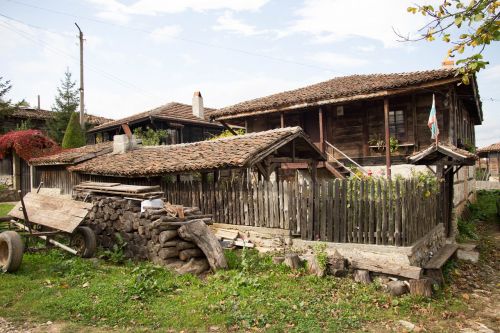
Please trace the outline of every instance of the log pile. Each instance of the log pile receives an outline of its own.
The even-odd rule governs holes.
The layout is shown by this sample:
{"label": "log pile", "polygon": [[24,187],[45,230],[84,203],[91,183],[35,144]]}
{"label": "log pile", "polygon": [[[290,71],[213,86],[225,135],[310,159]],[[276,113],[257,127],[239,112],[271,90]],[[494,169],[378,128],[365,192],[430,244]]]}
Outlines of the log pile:
{"label": "log pile", "polygon": [[124,246],[124,257],[139,260],[149,260],[156,264],[166,266],[182,274],[188,273],[200,274],[210,269],[214,270],[228,267],[223,252],[218,241],[206,225],[212,223],[211,216],[203,214],[197,207],[187,207],[167,205],[163,208],[147,209],[143,212],[140,211],[140,201],[130,200],[119,197],[112,197],[96,196],[92,198],[93,207],[87,218],[86,224],[94,230],[99,245],[112,251],[114,246]]}

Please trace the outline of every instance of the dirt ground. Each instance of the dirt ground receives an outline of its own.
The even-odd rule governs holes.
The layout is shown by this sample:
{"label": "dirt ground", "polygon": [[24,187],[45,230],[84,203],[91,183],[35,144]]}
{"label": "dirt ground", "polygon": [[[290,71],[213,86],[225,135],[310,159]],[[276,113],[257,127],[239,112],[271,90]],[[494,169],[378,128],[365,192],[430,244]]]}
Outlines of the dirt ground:
{"label": "dirt ground", "polygon": [[[361,330],[371,332],[440,332],[483,333],[491,333],[500,332],[500,224],[493,224],[479,224],[478,228],[482,238],[478,247],[481,253],[480,261],[476,264],[463,261],[459,261],[456,267],[452,268],[450,274],[453,280],[451,287],[454,295],[461,298],[468,306],[464,312],[446,311],[436,314],[429,313],[427,308],[423,307],[414,309],[416,315],[421,315],[421,320],[415,322],[399,321],[371,324]],[[47,332],[51,333],[74,332],[105,332],[100,329],[92,327],[79,327],[70,323],[60,322],[54,323],[50,322],[42,323],[27,322],[23,323],[16,323],[10,322],[0,317],[0,333],[38,333]]]}

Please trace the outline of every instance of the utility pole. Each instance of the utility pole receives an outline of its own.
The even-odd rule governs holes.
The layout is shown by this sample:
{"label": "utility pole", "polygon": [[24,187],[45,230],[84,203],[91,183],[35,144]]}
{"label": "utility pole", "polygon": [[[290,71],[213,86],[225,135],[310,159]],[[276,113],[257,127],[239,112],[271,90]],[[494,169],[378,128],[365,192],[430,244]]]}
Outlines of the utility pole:
{"label": "utility pole", "polygon": [[80,53],[80,89],[79,87],[80,95],[80,124],[82,129],[84,129],[85,118],[84,117],[84,81],[83,60],[83,34],[80,28],[76,22],[75,24],[79,31]]}

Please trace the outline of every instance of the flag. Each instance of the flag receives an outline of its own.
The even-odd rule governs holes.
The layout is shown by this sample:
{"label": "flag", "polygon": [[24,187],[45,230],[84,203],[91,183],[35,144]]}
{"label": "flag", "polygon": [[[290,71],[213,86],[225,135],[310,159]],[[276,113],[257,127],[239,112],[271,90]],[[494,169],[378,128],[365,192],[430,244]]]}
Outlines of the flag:
{"label": "flag", "polygon": [[433,100],[432,105],[429,116],[428,123],[428,127],[430,128],[431,132],[431,138],[436,140],[436,145],[438,141],[439,131],[437,119],[435,104],[435,98],[433,93]]}

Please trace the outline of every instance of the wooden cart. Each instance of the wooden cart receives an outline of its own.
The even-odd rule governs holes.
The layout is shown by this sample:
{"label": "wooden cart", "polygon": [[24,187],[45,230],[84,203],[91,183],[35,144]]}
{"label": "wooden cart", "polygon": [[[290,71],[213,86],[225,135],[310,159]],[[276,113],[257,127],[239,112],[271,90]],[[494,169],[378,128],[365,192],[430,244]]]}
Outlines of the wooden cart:
{"label": "wooden cart", "polygon": [[[45,240],[46,247],[56,246],[75,255],[90,259],[95,254],[96,246],[96,238],[94,233],[90,228],[80,225],[92,207],[91,203],[79,202],[63,196],[46,195],[32,192],[26,194],[9,213],[7,217],[0,217],[0,222],[6,223],[10,230],[0,233],[0,269],[6,272],[14,272],[20,267],[24,250],[36,251],[41,248],[30,248],[29,245],[32,238],[37,237]],[[56,237],[62,236],[70,241],[65,244],[56,241]],[[21,235],[25,237],[25,242],[23,243]]]}

